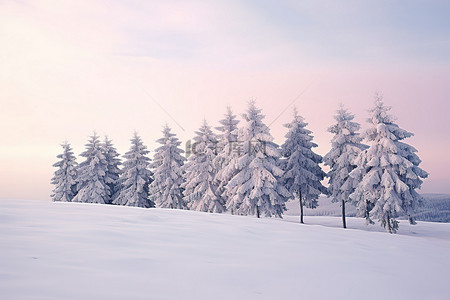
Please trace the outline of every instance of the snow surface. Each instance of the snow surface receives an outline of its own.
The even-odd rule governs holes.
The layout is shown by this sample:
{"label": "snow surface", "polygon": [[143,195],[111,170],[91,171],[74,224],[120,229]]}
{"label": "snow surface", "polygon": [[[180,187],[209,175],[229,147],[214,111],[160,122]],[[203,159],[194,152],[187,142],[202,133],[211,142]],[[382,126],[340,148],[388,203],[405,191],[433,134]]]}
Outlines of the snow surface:
{"label": "snow surface", "polygon": [[395,235],[367,230],[384,230],[377,224],[366,228],[362,219],[348,218],[348,230],[339,229],[341,219],[334,217],[306,217],[304,225],[296,224],[297,216],[286,216],[283,220],[204,213],[200,212],[154,208],[150,209],[94,204],[68,203],[22,200],[0,200],[0,299],[7,299],[345,299],[449,299],[448,272],[450,268],[450,224],[418,222],[414,227],[401,220],[399,235]]}

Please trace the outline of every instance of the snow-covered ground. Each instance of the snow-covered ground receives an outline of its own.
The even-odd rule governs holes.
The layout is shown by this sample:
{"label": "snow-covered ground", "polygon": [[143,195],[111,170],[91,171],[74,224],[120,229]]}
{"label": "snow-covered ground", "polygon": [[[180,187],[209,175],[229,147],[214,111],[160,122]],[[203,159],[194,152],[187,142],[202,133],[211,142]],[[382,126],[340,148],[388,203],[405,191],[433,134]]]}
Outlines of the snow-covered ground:
{"label": "snow-covered ground", "polygon": [[282,220],[212,214],[188,211],[123,207],[105,205],[18,200],[0,200],[0,299],[448,299],[450,292],[448,273],[450,269],[450,224],[421,222],[413,227],[401,221],[399,234],[393,235],[382,232],[379,224],[366,228],[361,219],[349,218],[349,230],[340,229],[340,219],[335,217],[305,217],[306,225],[296,224],[297,216],[287,216]]}

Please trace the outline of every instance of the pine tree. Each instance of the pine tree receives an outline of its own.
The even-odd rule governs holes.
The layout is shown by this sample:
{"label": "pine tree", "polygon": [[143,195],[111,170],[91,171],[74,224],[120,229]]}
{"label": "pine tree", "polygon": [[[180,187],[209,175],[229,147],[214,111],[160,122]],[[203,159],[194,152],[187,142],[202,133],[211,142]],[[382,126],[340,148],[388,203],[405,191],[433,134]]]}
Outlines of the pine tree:
{"label": "pine tree", "polygon": [[248,215],[255,215],[259,218],[261,214],[269,217],[274,216],[281,217],[285,207],[286,200],[290,195],[280,181],[283,172],[279,165],[280,153],[277,146],[274,142],[269,129],[263,122],[264,115],[261,114],[261,110],[256,107],[254,101],[251,101],[246,113],[242,115],[245,122],[243,127],[239,129],[238,137],[238,141],[241,142],[240,154],[232,159],[231,163],[237,167],[237,172],[228,183],[226,187],[230,196],[227,207],[233,214]]}
{"label": "pine tree", "polygon": [[215,178],[215,181],[218,185],[218,195],[221,195],[224,199],[228,198],[225,187],[233,176],[237,174],[237,169],[235,165],[230,163],[237,154],[234,148],[238,145],[237,140],[237,125],[239,122],[229,106],[224,118],[218,122],[222,125],[216,128],[220,133],[217,149],[220,150],[214,160],[214,166],[217,171]]}
{"label": "pine tree", "polygon": [[74,156],[70,145],[67,141],[60,145],[63,147],[63,153],[56,156],[61,160],[56,163],[52,166],[59,168],[54,172],[54,176],[51,180],[51,182],[55,187],[51,196],[52,200],[55,201],[71,202],[77,192],[76,185],[77,172],[76,171],[77,165],[75,156]]}
{"label": "pine tree", "polygon": [[81,154],[81,156],[87,158],[78,166],[77,173],[78,173],[77,182],[78,194],[73,198],[72,202],[97,203],[106,204],[110,202],[110,190],[108,185],[106,184],[105,179],[107,168],[107,163],[103,153],[101,143],[98,137],[94,131],[94,135],[90,137],[90,139],[86,145],[86,151]]}
{"label": "pine tree", "polygon": [[182,186],[184,188],[183,195],[189,209],[207,212],[221,213],[225,211],[224,201],[217,192],[217,185],[214,181],[216,168],[214,168],[213,161],[216,156],[217,138],[205,120],[203,124],[196,133],[192,147],[193,155],[189,156],[188,161],[184,166],[185,174],[185,181]]}
{"label": "pine tree", "polygon": [[113,204],[148,208],[155,207],[154,202],[149,199],[149,190],[148,188],[152,181],[152,174],[149,169],[150,159],[146,156],[149,152],[136,132],[131,140],[131,146],[129,151],[125,153],[122,174],[119,180],[119,190],[114,197]]}
{"label": "pine tree", "polygon": [[118,157],[120,156],[116,149],[113,145],[111,140],[106,137],[102,146],[102,151],[106,159],[107,167],[105,178],[105,183],[109,186],[111,196],[118,192],[119,186],[119,179],[121,172],[119,168],[121,162]]}
{"label": "pine tree", "polygon": [[364,216],[367,223],[373,223],[372,218],[377,218],[388,233],[395,233],[398,229],[398,222],[395,218],[401,215],[407,215],[411,224],[415,224],[414,212],[421,203],[423,198],[414,190],[422,185],[422,179],[427,177],[428,173],[418,167],[421,161],[416,153],[416,149],[401,141],[414,135],[394,124],[394,118],[388,113],[391,108],[384,105],[381,97],[377,97],[374,108],[370,110],[371,116],[368,120],[371,126],[367,131],[365,135],[370,147],[362,152],[355,161],[357,167],[350,175],[360,182],[351,197],[356,203],[359,216]]}
{"label": "pine tree", "polygon": [[330,170],[327,175],[329,178],[329,185],[328,190],[333,202],[341,202],[343,228],[346,228],[345,208],[345,204],[350,201],[349,195],[353,193],[357,184],[353,178],[349,176],[350,172],[356,168],[355,160],[361,152],[367,147],[361,143],[362,138],[358,132],[360,128],[360,124],[353,121],[354,115],[349,112],[341,106],[334,117],[336,123],[327,130],[334,135],[331,141],[332,147],[330,151],[324,156],[324,161],[325,165],[329,166]]}
{"label": "pine tree", "polygon": [[289,130],[286,136],[286,140],[282,147],[282,154],[284,158],[283,163],[284,174],[283,175],[283,181],[286,187],[296,200],[298,199],[300,207],[300,223],[303,223],[303,207],[314,208],[318,206],[318,198],[321,193],[327,194],[327,189],[320,183],[326,175],[319,165],[322,161],[322,157],[313,152],[312,148],[318,147],[313,141],[312,132],[306,128],[307,124],[302,116],[298,115],[296,108],[294,110],[294,118],[292,122],[284,125]]}
{"label": "pine tree", "polygon": [[154,180],[149,186],[149,199],[160,207],[167,208],[182,209],[186,208],[183,198],[181,185],[184,181],[183,176],[183,169],[182,169],[185,159],[182,155],[184,151],[178,147],[182,144],[175,135],[176,134],[171,133],[171,130],[167,125],[162,129],[163,137],[157,140],[157,142],[162,145],[157,149],[150,167],[152,168],[154,175]]}

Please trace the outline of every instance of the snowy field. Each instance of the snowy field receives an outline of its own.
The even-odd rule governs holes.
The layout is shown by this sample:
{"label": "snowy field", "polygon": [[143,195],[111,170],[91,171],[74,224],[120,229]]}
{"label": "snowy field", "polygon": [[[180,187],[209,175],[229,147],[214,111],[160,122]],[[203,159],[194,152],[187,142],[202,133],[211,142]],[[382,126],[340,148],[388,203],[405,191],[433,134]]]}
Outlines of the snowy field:
{"label": "snowy field", "polygon": [[349,218],[348,224],[352,229],[340,230],[340,218],[305,216],[306,225],[296,224],[297,216],[286,216],[283,220],[211,214],[188,211],[123,207],[103,205],[19,200],[0,200],[0,299],[449,299],[450,287],[448,276],[450,268],[450,224],[420,222],[414,227],[402,221],[398,235],[386,234],[378,224],[367,228],[360,219]]}

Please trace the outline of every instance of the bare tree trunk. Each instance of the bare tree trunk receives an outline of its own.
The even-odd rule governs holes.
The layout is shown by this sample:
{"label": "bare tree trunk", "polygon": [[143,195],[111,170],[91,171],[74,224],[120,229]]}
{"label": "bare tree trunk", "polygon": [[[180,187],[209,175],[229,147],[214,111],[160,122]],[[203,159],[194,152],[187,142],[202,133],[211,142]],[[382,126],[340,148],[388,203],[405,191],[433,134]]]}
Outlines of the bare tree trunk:
{"label": "bare tree trunk", "polygon": [[346,228],[346,223],[345,208],[345,202],[342,198],[342,216],[343,228]]}
{"label": "bare tree trunk", "polygon": [[257,219],[258,218],[260,218],[259,206],[256,206]]}
{"label": "bare tree trunk", "polygon": [[304,224],[303,219],[303,209],[302,194],[303,193],[299,192],[299,196],[300,210],[300,223],[303,224]]}
{"label": "bare tree trunk", "polygon": [[373,208],[369,208],[370,204],[366,199],[365,202],[366,200],[365,216],[366,221],[366,225],[373,224],[375,223],[370,219],[370,210]]}

